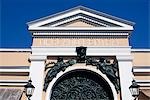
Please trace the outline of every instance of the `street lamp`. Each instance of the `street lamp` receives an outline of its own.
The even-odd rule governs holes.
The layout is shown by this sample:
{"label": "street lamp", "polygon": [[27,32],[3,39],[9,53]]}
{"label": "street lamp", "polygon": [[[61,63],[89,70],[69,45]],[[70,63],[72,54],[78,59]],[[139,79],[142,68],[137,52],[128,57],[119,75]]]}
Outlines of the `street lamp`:
{"label": "street lamp", "polygon": [[29,100],[30,100],[30,98],[33,94],[35,88],[32,84],[31,78],[25,86],[24,85],[25,88],[25,92],[28,99]]}
{"label": "street lamp", "polygon": [[139,87],[139,86],[135,80],[134,81],[133,79],[132,84],[129,88],[131,93],[134,98],[135,96],[135,100],[136,100],[136,99],[139,95],[140,90]]}

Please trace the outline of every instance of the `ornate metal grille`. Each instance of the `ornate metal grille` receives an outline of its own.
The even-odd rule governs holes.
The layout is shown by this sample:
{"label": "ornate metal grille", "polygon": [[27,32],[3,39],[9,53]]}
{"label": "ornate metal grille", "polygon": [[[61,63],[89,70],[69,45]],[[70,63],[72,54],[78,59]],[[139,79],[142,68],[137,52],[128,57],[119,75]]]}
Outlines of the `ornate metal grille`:
{"label": "ornate metal grille", "polygon": [[83,72],[75,72],[71,73],[64,78],[62,79],[58,82],[56,84],[53,88],[52,90],[53,90],[51,95],[51,99],[49,100],[113,100],[112,92],[111,94],[110,91],[112,90],[110,90],[105,81],[104,81],[98,77],[97,76],[95,77],[91,74],[81,71]]}

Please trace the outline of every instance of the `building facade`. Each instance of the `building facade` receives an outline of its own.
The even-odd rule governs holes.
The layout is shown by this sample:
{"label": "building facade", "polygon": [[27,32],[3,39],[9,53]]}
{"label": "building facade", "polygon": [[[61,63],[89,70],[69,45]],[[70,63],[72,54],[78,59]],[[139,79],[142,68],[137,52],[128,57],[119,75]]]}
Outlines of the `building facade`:
{"label": "building facade", "polygon": [[28,29],[31,33],[33,38],[31,49],[7,49],[1,48],[0,55],[0,92],[1,90],[0,99],[3,100],[25,100],[27,99],[24,92],[24,86],[27,82],[30,77],[34,86],[35,86],[35,90],[30,100],[133,100],[134,98],[131,93],[129,89],[132,83],[133,78],[140,86],[140,91],[139,100],[150,100],[150,62],[147,60],[150,59],[150,49],[132,49],[132,46],[129,45],[129,41],[130,35],[134,29],[134,23],[100,12],[87,8],[80,6],[59,13],[36,20],[28,23]]}

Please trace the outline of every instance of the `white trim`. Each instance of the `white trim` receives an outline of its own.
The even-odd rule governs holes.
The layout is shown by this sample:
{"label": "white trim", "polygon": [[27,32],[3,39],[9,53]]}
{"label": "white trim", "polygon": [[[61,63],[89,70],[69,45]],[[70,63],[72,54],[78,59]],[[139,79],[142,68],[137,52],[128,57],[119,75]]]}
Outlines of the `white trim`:
{"label": "white trim", "polygon": [[150,83],[150,80],[136,80],[136,82],[141,83]]}
{"label": "white trim", "polygon": [[117,61],[118,59],[119,74],[120,80],[121,92],[122,100],[134,100],[134,99],[131,94],[129,88],[131,86],[133,78],[132,67],[132,59],[133,59],[131,55],[116,55]]}
{"label": "white trim", "polygon": [[97,21],[95,21],[91,19],[81,16],[77,16],[72,18],[56,23],[52,25],[51,26],[55,27],[60,25],[63,24],[67,23],[71,21],[73,21],[79,19],[84,19],[89,21],[90,22],[91,22],[102,25],[106,27],[110,27],[109,26],[103,23],[101,23]]}
{"label": "white trim", "polygon": [[150,49],[131,49],[131,52],[150,52]]}
{"label": "white trim", "polygon": [[[75,53],[76,47],[38,47],[32,46],[32,55],[43,55],[48,56],[46,55],[53,56],[75,56],[77,55],[76,51]],[[130,56],[130,47],[115,47],[111,46],[113,47],[87,47],[87,54],[85,55],[90,56],[110,56],[123,55],[127,55],[127,58],[129,54]]]}
{"label": "white trim", "polygon": [[[18,49],[12,48],[14,49],[8,48],[0,48],[0,51],[5,51],[3,52],[7,51],[5,52],[10,51],[23,52],[31,52],[31,49]],[[150,49],[131,49],[131,52],[150,52]],[[35,33],[36,35],[39,34],[48,34],[46,33]],[[98,33],[94,33],[94,34],[92,32],[92,36],[93,35],[97,35]],[[63,35],[67,35],[67,33],[60,33]],[[104,35],[106,33],[99,33],[101,35],[102,34]],[[54,33],[52,34],[58,35],[58,33]],[[125,33],[120,33],[120,35],[123,35]],[[107,32],[106,34],[108,34]],[[113,34],[112,32],[111,34]],[[80,35],[82,35],[81,33]],[[87,33],[86,35],[88,35]],[[77,34],[77,33],[76,32],[76,34]],[[116,34],[116,33],[115,32],[115,34]],[[70,35],[71,35],[71,34],[70,33]],[[33,47],[33,46],[32,45],[32,47]],[[103,47],[103,46],[102,45],[102,47]],[[122,47],[123,47],[123,46],[122,45]]]}
{"label": "white trim", "polygon": [[27,84],[28,83],[0,83],[0,86],[23,86]]}
{"label": "white trim", "polygon": [[133,72],[136,73],[150,73],[150,66],[149,68],[145,68],[139,67],[141,68],[136,67],[138,68],[133,68]]}
{"label": "white trim", "polygon": [[[51,46],[31,46],[31,48],[57,48],[55,49],[60,48],[67,48],[65,49],[72,48],[76,48],[76,46],[67,46],[69,47],[65,46],[67,47],[59,46],[60,47],[56,46],[57,47]],[[122,48],[131,48],[131,46],[97,46],[99,47],[93,46],[87,46],[90,48],[117,48],[115,49]]]}
{"label": "white trim", "polygon": [[30,57],[30,60],[33,61],[45,61],[46,59],[46,55],[39,55],[41,54],[37,55],[33,55],[33,53]]}
{"label": "white trim", "polygon": [[14,49],[8,48],[0,48],[0,53],[1,51],[8,52],[31,52],[31,49],[19,49],[15,48],[17,49],[13,48]]}
{"label": "white trim", "polygon": [[150,87],[150,83],[139,83],[137,84],[141,86],[139,87]]}
{"label": "white trim", "polygon": [[27,84],[28,80],[0,80],[0,86],[23,86]]}
{"label": "white trim", "polygon": [[24,73],[25,72],[29,72],[29,69],[0,69],[0,73],[3,72],[3,73],[8,72],[10,73],[15,72],[20,72]]}
{"label": "white trim", "polygon": [[33,31],[54,31],[52,30],[57,31],[64,31],[62,30],[69,31],[73,30],[76,31],[84,30],[87,31],[132,31],[133,29],[133,27],[126,27],[128,28],[120,27],[90,27],[92,28],[84,27],[80,28],[82,27],[29,27],[28,30],[32,32]]}
{"label": "white trim", "polygon": [[29,77],[32,79],[32,83],[35,87],[34,93],[31,98],[31,100],[42,100],[43,87],[43,83],[45,71],[44,72],[45,66],[45,62],[46,56],[40,56],[36,55],[36,56],[31,55],[31,59],[29,60],[31,60],[30,71]]}
{"label": "white trim", "polygon": [[97,71],[96,67],[92,66],[93,67],[89,66],[71,66],[67,68],[66,69],[63,73],[62,71],[57,74],[56,78],[55,78],[50,82],[46,92],[46,100],[50,100],[50,97],[52,92],[52,88],[54,84],[57,80],[58,79],[63,75],[66,73],[67,73],[74,70],[79,70],[80,69],[92,71],[98,74],[103,78],[104,78],[111,88],[113,93],[114,99],[114,100],[118,100],[117,97],[117,93],[114,86],[107,77],[107,76],[103,74],[98,70]]}
{"label": "white trim", "polygon": [[83,10],[79,11],[84,14],[98,18],[103,20],[106,21],[117,24],[118,25],[125,27],[132,27],[129,25],[125,24],[118,21],[113,20],[102,16],[91,13]]}
{"label": "white trim", "polygon": [[80,36],[78,37],[83,36],[127,36],[130,34],[128,32],[124,33],[123,32],[121,33],[122,32],[117,33],[113,32],[109,33],[102,33],[98,32],[100,33],[94,32],[81,32],[83,33],[79,32],[61,32],[63,33],[57,32],[36,32],[32,34],[38,36],[39,34],[39,36],[43,35],[42,36],[46,35],[47,36],[52,36],[50,35],[55,36],[53,35],[58,36],[66,36],[66,35],[70,36],[74,35],[72,36],[76,35],[74,36]]}
{"label": "white trim", "polygon": [[150,80],[136,80],[136,81],[138,84],[139,85],[142,87],[150,87]]}
{"label": "white trim", "polygon": [[117,55],[117,60],[120,61],[132,61],[133,60],[133,56],[129,55]]}
{"label": "white trim", "polygon": [[[42,18],[42,20],[34,21],[33,21],[29,23],[28,22],[29,28],[32,27],[38,27],[42,25],[46,25],[45,24],[53,22],[67,17],[81,13],[87,15],[101,19],[105,21],[106,21],[117,24],[121,26],[128,27],[132,27],[130,23],[130,25],[124,23],[128,21],[122,20],[119,18],[115,17],[102,13],[95,11],[94,10],[83,7],[77,7],[77,8],[70,10],[67,12],[67,11],[63,13],[61,13],[55,16],[51,17]],[[98,13],[100,14],[95,14]]]}
{"label": "white trim", "polygon": [[85,10],[89,12],[89,11],[92,12],[93,12],[101,16],[105,16],[105,17],[120,21],[124,23],[126,23],[130,25],[134,25],[136,23],[129,21],[125,20],[111,15],[109,15],[105,13],[94,10],[83,6],[79,6],[72,8],[58,13],[48,16],[32,21],[31,21],[26,24],[31,25],[32,25],[36,23],[44,20],[50,18],[55,17],[60,15],[64,15],[62,14],[67,13],[73,11],[77,9],[80,9]]}
{"label": "white trim", "polygon": [[[8,48],[0,48],[0,51],[7,51],[5,52],[9,51],[13,51],[20,52],[18,51],[23,52],[31,52],[31,49],[22,49],[12,48],[14,49]],[[131,49],[131,52],[150,52],[150,49]],[[92,32],[92,35],[96,35],[98,33],[93,34]],[[125,46],[121,46],[118,48],[123,47],[127,47]],[[62,33],[60,34],[64,34],[64,35],[68,33]],[[119,35],[123,34],[125,33],[122,33]],[[55,33],[56,35],[58,34],[56,33]],[[104,33],[102,33],[102,34],[106,34]],[[45,34],[47,33],[42,33]],[[105,46],[100,46],[103,47]],[[82,35],[81,33],[80,35]],[[34,47],[33,45],[32,47]],[[111,45],[110,47],[112,47]],[[116,47],[118,47],[117,45]],[[38,33],[37,32],[37,34],[38,34]],[[39,32],[39,34],[40,34],[40,33]],[[107,32],[107,34],[108,34],[108,33]],[[116,33],[115,32],[115,34],[116,34]],[[87,34],[86,33],[86,35],[87,35]],[[131,46],[130,45],[130,47],[131,47]],[[100,34],[101,34],[101,33],[100,33]]]}
{"label": "white trim", "polygon": [[72,12],[65,13],[59,16],[52,17],[47,19],[43,19],[42,21],[38,21],[31,24],[28,24],[30,28],[31,27],[36,27],[47,24],[48,23],[54,22],[54,21],[65,18],[70,16],[75,15],[79,13],[79,9],[77,9]]}

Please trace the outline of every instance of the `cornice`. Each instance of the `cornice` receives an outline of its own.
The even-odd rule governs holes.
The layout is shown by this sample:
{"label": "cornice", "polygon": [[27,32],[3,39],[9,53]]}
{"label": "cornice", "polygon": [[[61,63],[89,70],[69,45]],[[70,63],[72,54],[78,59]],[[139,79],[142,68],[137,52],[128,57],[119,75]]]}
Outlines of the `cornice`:
{"label": "cornice", "polygon": [[116,27],[97,27],[89,28],[77,27],[79,28],[70,27],[64,28],[66,27],[41,27],[43,28],[38,27],[36,28],[29,29],[32,34],[33,37],[63,37],[61,38],[66,37],[75,37],[79,38],[84,37],[94,37],[98,38],[101,37],[105,38],[109,37],[118,38],[126,38],[131,35],[130,34],[133,29],[132,28]]}
{"label": "cornice", "polygon": [[31,49],[26,49],[20,48],[22,49],[15,48],[11,49],[13,48],[0,48],[0,52],[31,52]]}
{"label": "cornice", "polygon": [[133,70],[133,72],[136,73],[150,73],[150,66],[144,67],[137,68],[139,67],[136,68],[134,65]]}
{"label": "cornice", "polygon": [[93,38],[97,38],[104,37],[102,38],[113,37],[125,37],[129,36],[129,33],[119,33],[121,32],[117,33],[113,33],[115,32],[109,33],[105,33],[91,32],[83,32],[77,31],[79,32],[36,32],[32,34],[34,38],[35,37],[58,37],[62,38],[67,37],[69,38],[70,37],[86,38],[88,37]]}
{"label": "cornice", "polygon": [[[117,47],[109,46],[111,47],[103,46],[101,47],[87,47],[87,56],[112,56],[119,55],[122,57],[120,58],[123,58],[125,55],[125,58],[129,59],[127,58],[130,57],[130,48],[132,47],[128,46],[127,47],[123,46],[125,47],[119,46],[121,47]],[[44,47],[32,46],[32,55],[39,55],[44,56],[44,55],[47,56],[47,55],[52,56],[76,56],[76,51],[75,53],[76,47]],[[38,57],[41,58],[40,56]],[[122,56],[121,55],[124,55]]]}
{"label": "cornice", "polygon": [[95,32],[93,31],[105,32],[103,31],[107,32],[109,31],[110,32],[118,31],[121,32],[125,32],[123,31],[129,32],[133,30],[133,28],[131,27],[30,27],[27,29],[31,32],[47,31],[63,31],[61,32],[66,31],[90,31],[88,32],[92,31]]}
{"label": "cornice", "polygon": [[0,80],[0,86],[20,86],[21,87],[27,84],[28,80]]}
{"label": "cornice", "polygon": [[131,49],[131,52],[150,52],[150,49]]}
{"label": "cornice", "polygon": [[63,21],[60,21],[55,24],[50,25],[53,27],[56,27],[69,22],[76,20],[81,19],[89,21],[89,23],[93,23],[94,25],[94,23],[105,26],[106,27],[110,27],[108,25],[101,22],[96,21],[92,19],[82,16],[76,16],[74,17],[69,19],[69,18]]}
{"label": "cornice", "polygon": [[31,55],[29,60],[32,61],[45,61],[46,59],[46,55],[32,55],[34,54]]}
{"label": "cornice", "polygon": [[98,11],[96,11],[92,9],[81,6],[77,6],[77,7],[64,11],[57,13],[53,15],[48,16],[43,18],[38,19],[27,23],[29,26],[34,24],[40,22],[44,21],[48,19],[54,19],[58,17],[59,17],[60,20],[60,16],[61,17],[65,15],[66,16],[64,17],[69,16],[70,13],[76,13],[74,12],[78,13],[82,13],[81,12],[83,13],[84,12],[92,14],[97,16],[101,16],[106,18],[120,22],[125,23],[125,24],[133,26],[135,23],[134,23],[130,21],[125,20],[120,18],[115,17],[111,15],[106,14]]}

